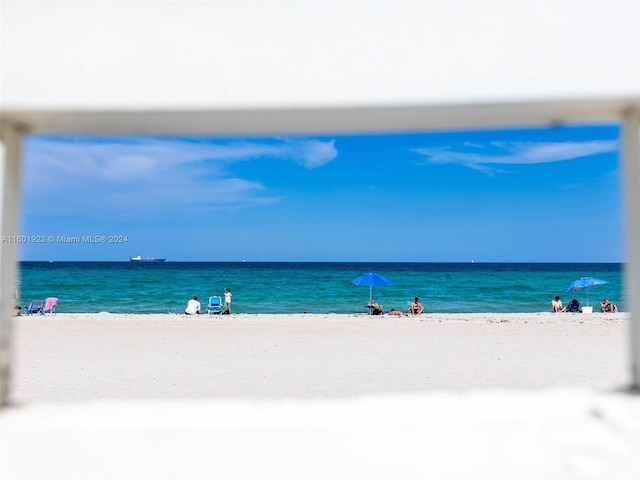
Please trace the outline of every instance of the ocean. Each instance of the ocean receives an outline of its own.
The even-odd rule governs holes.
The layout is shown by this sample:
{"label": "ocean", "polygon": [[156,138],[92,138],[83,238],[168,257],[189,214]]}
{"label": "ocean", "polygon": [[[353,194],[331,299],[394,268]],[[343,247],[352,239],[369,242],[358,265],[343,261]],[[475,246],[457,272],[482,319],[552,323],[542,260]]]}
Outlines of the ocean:
{"label": "ocean", "polygon": [[377,272],[392,281],[390,286],[373,287],[372,296],[387,311],[392,308],[406,311],[411,300],[417,295],[425,307],[425,312],[476,313],[509,313],[549,311],[552,298],[558,294],[566,305],[574,297],[584,306],[587,302],[587,291],[570,293],[566,291],[572,281],[583,276],[602,278],[610,283],[589,289],[588,300],[597,312],[599,304],[605,297],[617,304],[620,311],[625,311],[623,276],[623,264],[613,263],[393,263],[303,262],[176,262],[151,263],[122,262],[20,262],[19,305],[26,306],[33,300],[59,297],[57,312],[80,313],[182,313],[189,299],[196,294],[204,309],[211,295],[223,296],[224,288],[229,287],[233,295],[232,313],[366,313],[370,287],[354,285],[350,282],[364,272]]}

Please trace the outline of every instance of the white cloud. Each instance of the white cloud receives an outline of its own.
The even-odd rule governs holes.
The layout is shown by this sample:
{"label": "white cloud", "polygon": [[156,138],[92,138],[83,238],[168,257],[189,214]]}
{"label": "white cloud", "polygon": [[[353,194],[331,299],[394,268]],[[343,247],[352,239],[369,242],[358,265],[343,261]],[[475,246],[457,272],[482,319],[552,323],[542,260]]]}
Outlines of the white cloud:
{"label": "white cloud", "polygon": [[173,166],[206,162],[221,169],[228,163],[266,158],[289,160],[294,161],[308,168],[315,168],[324,165],[337,157],[337,152],[334,140],[327,141],[299,139],[290,139],[259,141],[214,141],[209,139],[159,138],[89,138],[76,140],[68,138],[36,137],[29,140],[27,150],[32,165],[37,165],[38,170],[49,169],[63,174],[105,179],[127,181],[138,175],[148,175],[156,168],[165,168]]}
{"label": "white cloud", "polygon": [[323,141],[312,140],[298,143],[297,141],[291,153],[297,156],[299,163],[310,169],[319,167],[326,164],[337,157],[337,151],[335,147],[335,141],[333,140],[327,142]]}
{"label": "white cloud", "polygon": [[230,162],[261,158],[273,158],[285,160],[291,160],[309,169],[320,167],[335,159],[338,153],[335,147],[335,141],[303,140],[285,140],[275,143],[266,143],[244,142],[220,146],[210,152],[209,158]]}
{"label": "white cloud", "polygon": [[[236,177],[229,172],[229,164],[242,161],[258,161],[269,158],[296,163],[310,169],[324,165],[337,157],[334,141],[295,139],[269,139],[252,141],[216,140],[201,138],[94,137],[77,139],[66,137],[33,137],[28,139],[26,146],[25,179],[25,212],[34,211],[53,214],[57,211],[85,213],[94,209],[119,211],[123,215],[134,215],[138,212],[160,214],[158,206],[172,212],[199,210],[233,209],[278,202],[283,197],[271,195],[262,183]],[[42,188],[43,182],[47,183],[47,189]]]}
{"label": "white cloud", "polygon": [[489,145],[469,144],[463,144],[463,148],[455,151],[449,147],[429,147],[411,150],[425,157],[425,163],[434,163],[438,164],[455,163],[489,173],[494,173],[503,171],[491,165],[516,165],[550,163],[576,159],[604,153],[610,153],[615,152],[618,146],[616,141],[596,141],[581,142],[493,142]]}
{"label": "white cloud", "polygon": [[141,178],[147,178],[152,175],[158,163],[154,159],[143,155],[122,155],[107,159],[102,163],[96,165],[96,170],[99,175],[106,179],[119,180],[124,179],[140,181]]}

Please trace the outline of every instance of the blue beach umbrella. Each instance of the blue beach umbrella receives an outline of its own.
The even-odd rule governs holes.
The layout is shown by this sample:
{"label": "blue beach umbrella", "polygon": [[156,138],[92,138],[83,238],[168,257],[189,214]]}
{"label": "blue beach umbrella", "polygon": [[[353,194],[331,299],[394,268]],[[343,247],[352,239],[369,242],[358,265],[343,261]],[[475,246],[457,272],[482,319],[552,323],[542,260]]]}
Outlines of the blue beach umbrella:
{"label": "blue beach umbrella", "polygon": [[597,286],[599,285],[608,284],[609,282],[604,280],[592,277],[582,277],[572,282],[567,291],[568,292],[574,292],[579,290],[586,289],[587,299],[587,306],[589,305],[588,292],[589,287]]}
{"label": "blue beach umbrella", "polygon": [[371,303],[372,295],[372,286],[381,286],[390,285],[392,282],[383,276],[376,273],[363,273],[363,274],[351,281],[351,283],[358,285],[370,287],[370,299],[369,303]]}

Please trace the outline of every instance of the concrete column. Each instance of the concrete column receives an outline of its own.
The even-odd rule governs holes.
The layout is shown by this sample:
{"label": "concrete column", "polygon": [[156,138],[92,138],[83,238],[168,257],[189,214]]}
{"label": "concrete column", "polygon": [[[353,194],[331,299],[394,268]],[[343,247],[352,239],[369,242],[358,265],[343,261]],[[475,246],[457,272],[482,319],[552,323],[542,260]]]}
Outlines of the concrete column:
{"label": "concrete column", "polygon": [[627,266],[625,279],[626,287],[626,302],[631,313],[631,347],[632,389],[640,390],[640,110],[634,109],[624,114],[623,137],[623,165],[627,234]]}
{"label": "concrete column", "polygon": [[17,235],[19,229],[21,189],[21,156],[22,134],[13,126],[0,121],[0,230],[0,306],[0,406],[6,404],[10,393],[9,387],[11,360],[11,317],[15,300],[14,290],[17,286],[17,245],[11,237]]}

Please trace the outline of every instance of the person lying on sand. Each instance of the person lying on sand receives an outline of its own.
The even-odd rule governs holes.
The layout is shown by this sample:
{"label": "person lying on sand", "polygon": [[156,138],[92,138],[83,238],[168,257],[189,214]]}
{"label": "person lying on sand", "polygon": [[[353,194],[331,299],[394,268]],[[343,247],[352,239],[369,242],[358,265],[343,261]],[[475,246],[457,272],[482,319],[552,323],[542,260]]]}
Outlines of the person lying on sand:
{"label": "person lying on sand", "polygon": [[408,314],[401,311],[396,310],[392,308],[388,313],[388,315],[405,316],[409,316]]}

